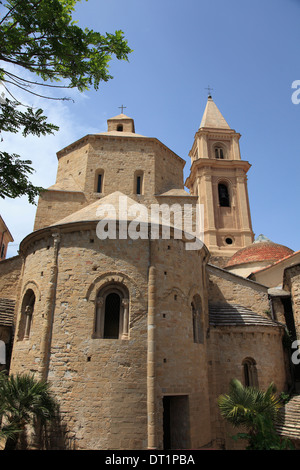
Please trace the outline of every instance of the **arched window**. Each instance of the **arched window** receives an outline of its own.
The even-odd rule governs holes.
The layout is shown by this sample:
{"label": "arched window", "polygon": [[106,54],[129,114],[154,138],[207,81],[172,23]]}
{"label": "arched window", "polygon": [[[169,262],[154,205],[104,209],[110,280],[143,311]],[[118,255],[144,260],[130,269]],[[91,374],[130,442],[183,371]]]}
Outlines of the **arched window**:
{"label": "arched window", "polygon": [[218,159],[224,159],[224,151],[222,147],[215,147],[215,158]]}
{"label": "arched window", "polygon": [[129,298],[127,289],[123,286],[116,283],[112,283],[100,290],[96,298],[96,310],[94,332],[94,338],[115,339],[127,339],[129,331]]}
{"label": "arched window", "polygon": [[95,180],[95,192],[99,193],[103,193],[103,189],[104,171],[102,170],[98,170],[96,171]]}
{"label": "arched window", "polygon": [[34,310],[35,302],[35,295],[32,289],[28,289],[25,294],[23,300],[22,304],[18,338],[19,340],[23,340],[29,339],[32,323],[32,319]]}
{"label": "arched window", "polygon": [[245,386],[251,386],[256,387],[258,386],[258,382],[256,364],[255,360],[251,358],[247,358],[243,360],[242,364],[243,368],[244,380]]}
{"label": "arched window", "polygon": [[203,330],[203,319],[202,310],[201,299],[199,295],[195,295],[193,298],[191,305],[192,313],[193,335],[194,344],[195,343],[203,343],[204,339]]}
{"label": "arched window", "polygon": [[219,205],[222,207],[230,207],[230,201],[228,187],[225,183],[221,183],[218,185],[218,189]]}

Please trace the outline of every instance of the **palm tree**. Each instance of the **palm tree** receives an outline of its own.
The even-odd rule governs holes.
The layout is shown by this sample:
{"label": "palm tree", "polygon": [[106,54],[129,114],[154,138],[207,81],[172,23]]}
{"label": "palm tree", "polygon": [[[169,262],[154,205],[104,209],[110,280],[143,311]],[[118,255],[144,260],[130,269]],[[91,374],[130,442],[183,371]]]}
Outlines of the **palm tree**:
{"label": "palm tree", "polygon": [[33,375],[25,374],[8,375],[5,373],[0,373],[0,414],[1,432],[2,436],[7,438],[5,449],[8,450],[15,449],[19,440],[20,436],[25,430],[28,424],[33,424],[37,421],[42,425],[51,420],[56,416],[57,404],[51,394],[49,384],[46,382],[35,379]]}
{"label": "palm tree", "polygon": [[270,384],[265,392],[253,387],[244,387],[238,379],[233,379],[230,383],[230,389],[228,395],[222,395],[217,399],[221,414],[225,419],[235,427],[244,427],[247,432],[237,434],[236,438],[248,439],[248,445],[247,449],[255,450],[272,449],[283,449],[291,447],[288,439],[282,439],[277,433],[274,425],[278,412],[282,405],[280,398],[276,397],[274,384]]}

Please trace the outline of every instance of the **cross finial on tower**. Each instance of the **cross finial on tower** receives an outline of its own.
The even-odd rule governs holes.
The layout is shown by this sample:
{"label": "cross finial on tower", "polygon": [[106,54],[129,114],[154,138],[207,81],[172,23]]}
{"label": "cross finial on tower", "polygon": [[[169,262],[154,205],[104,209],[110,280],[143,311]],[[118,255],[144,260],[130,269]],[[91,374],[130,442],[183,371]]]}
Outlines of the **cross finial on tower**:
{"label": "cross finial on tower", "polygon": [[126,107],[122,105],[118,108],[121,109],[121,113],[123,114],[124,107],[125,109]]}
{"label": "cross finial on tower", "polygon": [[211,97],[211,91],[214,89],[212,88],[208,85],[208,87],[204,89],[208,90],[208,96]]}

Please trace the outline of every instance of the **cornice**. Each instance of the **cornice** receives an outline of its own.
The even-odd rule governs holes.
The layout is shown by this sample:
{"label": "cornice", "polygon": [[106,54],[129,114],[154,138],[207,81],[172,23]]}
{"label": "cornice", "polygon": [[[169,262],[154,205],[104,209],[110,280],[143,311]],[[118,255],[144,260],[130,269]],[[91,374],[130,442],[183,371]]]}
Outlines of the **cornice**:
{"label": "cornice", "polygon": [[241,134],[237,132],[233,129],[228,129],[208,128],[201,128],[196,132],[195,136],[195,140],[197,136],[206,136],[212,138],[219,138],[222,136],[228,138],[235,136],[239,138],[241,137]]}
{"label": "cornice", "polygon": [[150,137],[146,137],[132,134],[132,136],[124,135],[120,131],[120,135],[112,134],[113,135],[105,134],[89,134],[81,138],[67,146],[57,152],[57,158],[58,160],[63,156],[79,148],[84,145],[88,144],[95,140],[112,141],[117,140],[121,142],[134,142],[137,144],[144,142],[152,143],[155,145],[157,145],[170,153],[170,154],[183,164],[183,168],[186,163],[186,161],[179,156],[159,140],[156,138]]}
{"label": "cornice", "polygon": [[242,160],[231,160],[223,159],[225,160],[216,159],[202,158],[193,161],[191,168],[191,172],[195,169],[199,169],[207,167],[207,168],[212,169],[210,168],[219,169],[239,169],[239,168],[247,172],[250,169],[251,165],[248,161]]}
{"label": "cornice", "polygon": [[[185,186],[190,189],[190,186],[195,179],[200,169],[202,174],[207,170],[209,173],[213,170],[227,170],[227,171],[240,169],[246,174],[251,167],[251,165],[248,161],[240,160],[225,160],[204,158],[200,158],[193,161],[190,169],[190,173],[185,182]],[[243,176],[237,174],[235,176]]]}

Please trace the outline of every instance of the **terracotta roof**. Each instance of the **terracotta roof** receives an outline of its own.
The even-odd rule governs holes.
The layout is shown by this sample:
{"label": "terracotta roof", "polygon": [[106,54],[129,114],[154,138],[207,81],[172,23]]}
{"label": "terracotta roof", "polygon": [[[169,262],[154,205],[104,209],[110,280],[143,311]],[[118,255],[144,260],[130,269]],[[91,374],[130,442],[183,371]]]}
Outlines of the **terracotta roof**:
{"label": "terracotta roof", "polygon": [[0,326],[13,326],[13,319],[14,315],[15,301],[13,300],[4,298],[0,298]]}
{"label": "terracotta roof", "polygon": [[250,274],[254,274],[259,273],[268,269],[272,266],[275,266],[299,254],[300,254],[300,250],[297,251],[292,253],[290,253],[286,256],[283,258],[281,258],[275,262],[267,266],[265,266],[256,270],[255,270]]}
{"label": "terracotta roof", "polygon": [[268,318],[258,314],[254,312],[250,309],[236,304],[209,304],[209,322],[211,326],[269,326],[273,327],[282,326],[281,324]]}
{"label": "terracotta roof", "polygon": [[234,266],[247,263],[252,263],[262,261],[270,261],[270,264],[288,256],[293,254],[293,250],[283,245],[277,244],[270,241],[263,241],[258,243],[255,242],[247,247],[237,251],[230,259],[226,266],[227,267]]}

